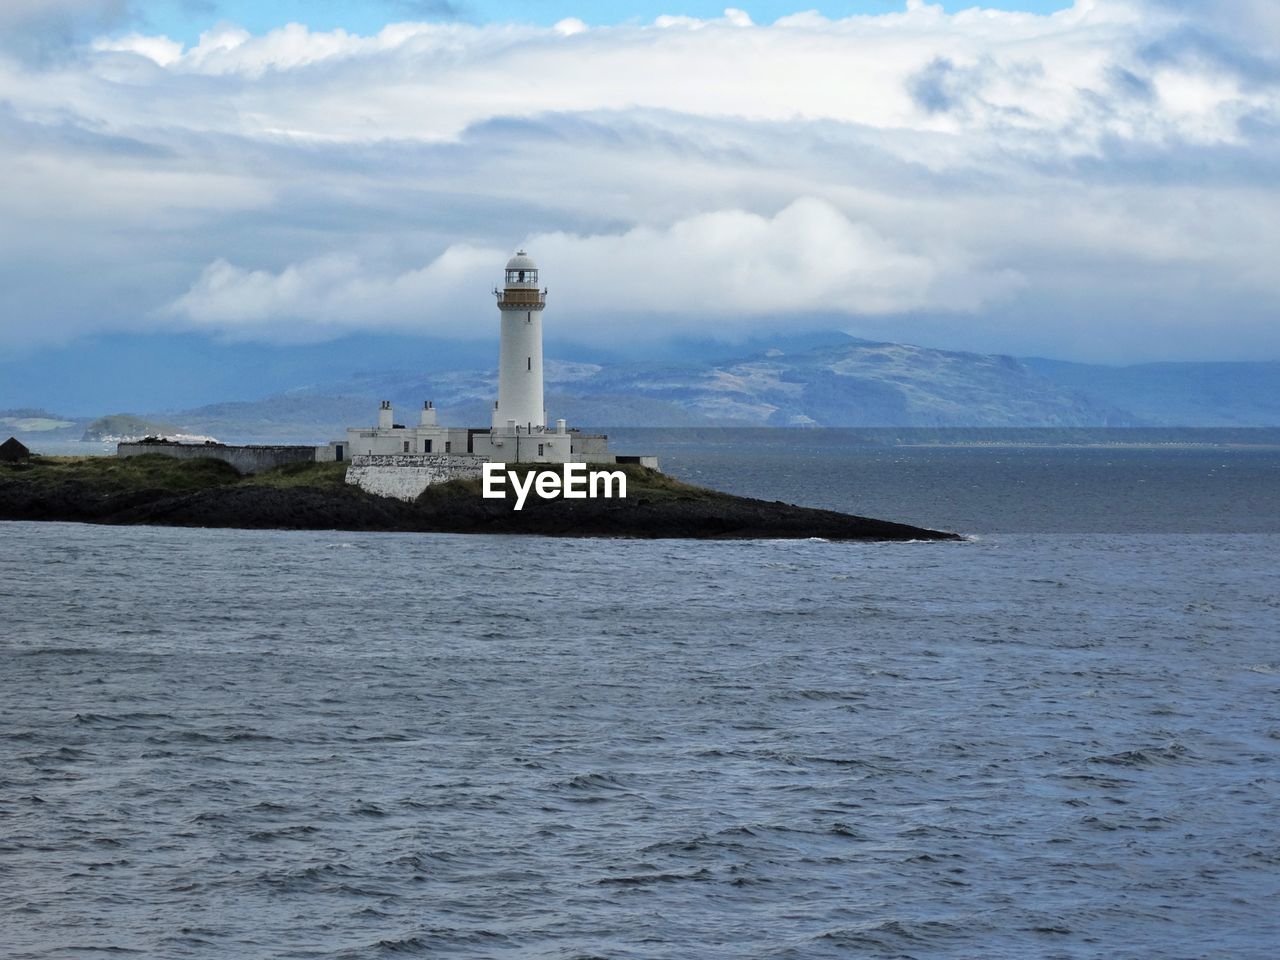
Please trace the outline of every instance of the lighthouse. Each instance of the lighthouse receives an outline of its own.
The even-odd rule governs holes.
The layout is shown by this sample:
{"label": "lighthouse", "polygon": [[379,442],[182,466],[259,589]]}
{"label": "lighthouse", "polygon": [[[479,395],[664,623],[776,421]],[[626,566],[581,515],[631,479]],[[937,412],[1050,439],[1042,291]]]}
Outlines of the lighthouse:
{"label": "lighthouse", "polygon": [[494,435],[528,435],[545,431],[547,422],[544,401],[542,318],[547,292],[539,287],[539,272],[536,264],[524,250],[520,250],[506,264],[503,288],[494,290],[500,315],[500,350],[498,399],[493,412],[492,424]]}
{"label": "lighthouse", "polygon": [[347,478],[373,492],[413,500],[426,486],[456,478],[478,476],[483,463],[603,464],[632,462],[657,469],[657,458],[611,454],[607,436],[570,429],[562,417],[549,430],[544,395],[542,320],[547,291],[540,286],[538,264],[522,249],[506,263],[502,288],[494,288],[500,319],[499,385],[490,428],[451,426],[439,423],[434,401],[424,400],[418,425],[397,424],[392,402],[384,399],[378,412],[377,427],[348,427],[345,438],[316,449],[317,460],[351,460],[354,472]]}

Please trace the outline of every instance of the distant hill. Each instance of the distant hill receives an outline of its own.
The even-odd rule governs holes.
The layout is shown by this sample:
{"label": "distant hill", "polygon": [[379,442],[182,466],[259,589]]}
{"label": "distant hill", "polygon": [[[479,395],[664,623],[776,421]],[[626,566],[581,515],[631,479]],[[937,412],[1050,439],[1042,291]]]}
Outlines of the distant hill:
{"label": "distant hill", "polygon": [[[694,356],[682,362],[663,359],[622,363],[547,361],[547,401],[550,415],[578,424],[621,426],[768,426],[1069,427],[1134,425],[1140,421],[1122,409],[1092,399],[1037,373],[1016,358],[856,340],[840,335],[793,351],[772,347],[717,363]],[[487,426],[496,386],[495,370],[435,374],[405,373],[364,374],[326,385],[311,386],[260,401],[218,404],[166,415],[185,432],[209,434],[222,438],[321,440],[338,435],[345,426],[374,422],[377,400],[390,399],[395,404],[397,422],[413,423],[424,400],[432,399],[445,422]]]}
{"label": "distant hill", "polygon": [[1095,403],[1126,410],[1142,423],[1179,426],[1280,426],[1280,361],[1243,362],[1161,363],[1116,367],[1075,363],[1031,357],[1023,362],[1029,369],[1064,388],[1080,393]]}
{"label": "distant hill", "polygon": [[78,422],[43,410],[27,408],[14,410],[0,411],[0,432],[7,430],[11,433],[61,433],[76,429]]}
{"label": "distant hill", "polygon": [[639,396],[674,402],[707,422],[728,425],[798,426],[1046,426],[1127,425],[1133,421],[1125,412],[1094,402],[1033,372],[1016,358],[851,340],[790,353],[776,348],[711,367],[639,364],[607,367],[559,387],[562,391],[610,396]]}
{"label": "distant hill", "polygon": [[80,440],[86,421],[82,419],[62,416],[42,409],[26,408],[0,410],[0,442],[12,434],[30,447],[33,443],[46,446],[49,442],[62,443]]}
{"label": "distant hill", "polygon": [[[626,427],[789,426],[825,427],[1038,428],[1280,426],[1280,362],[1228,363],[1172,363],[1114,367],[865,341],[837,333],[752,341],[738,346],[690,342],[684,350],[624,361],[570,350],[567,358],[546,361],[547,405],[551,418],[564,417],[573,425]],[[145,413],[131,420],[120,414],[94,422],[32,410],[0,411],[0,428],[37,441],[107,435],[138,430],[211,436],[230,442],[320,442],[340,436],[347,426],[374,423],[379,399],[393,400],[397,422],[414,423],[424,400],[433,400],[443,422],[487,427],[496,391],[496,370],[463,367],[441,369],[438,357],[414,370],[382,370],[360,358],[365,372],[312,380],[264,399],[237,399],[186,409]],[[403,343],[396,357],[414,356]]]}

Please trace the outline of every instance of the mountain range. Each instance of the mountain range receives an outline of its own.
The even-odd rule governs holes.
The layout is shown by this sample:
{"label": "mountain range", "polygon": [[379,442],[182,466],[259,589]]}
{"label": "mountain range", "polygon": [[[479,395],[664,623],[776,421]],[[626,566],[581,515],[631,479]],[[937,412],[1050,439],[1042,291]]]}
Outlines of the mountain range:
{"label": "mountain range", "polygon": [[[1280,362],[1149,364],[1119,367],[965,352],[860,340],[837,333],[760,341],[735,348],[703,344],[679,354],[637,360],[593,359],[577,350],[573,359],[547,359],[547,404],[550,415],[588,426],[971,427],[1239,427],[1280,425]],[[138,420],[101,420],[91,415],[64,417],[33,409],[0,412],[0,424],[19,434],[108,436],[147,428],[237,441],[323,441],[340,435],[344,427],[374,422],[378,400],[393,400],[399,422],[414,422],[423,400],[433,400],[444,422],[486,426],[496,388],[496,370],[454,368],[428,363],[418,370],[375,370],[306,383],[256,399],[235,399],[178,410],[135,411]]]}

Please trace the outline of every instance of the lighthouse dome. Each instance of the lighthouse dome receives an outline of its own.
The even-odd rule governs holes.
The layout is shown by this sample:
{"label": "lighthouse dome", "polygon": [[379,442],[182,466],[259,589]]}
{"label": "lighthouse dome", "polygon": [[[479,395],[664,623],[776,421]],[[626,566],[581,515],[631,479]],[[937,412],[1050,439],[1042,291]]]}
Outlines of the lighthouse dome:
{"label": "lighthouse dome", "polygon": [[530,271],[537,270],[537,266],[534,260],[523,250],[519,250],[507,263],[506,267],[506,271],[519,270]]}
{"label": "lighthouse dome", "polygon": [[505,284],[507,288],[517,287],[532,288],[537,288],[539,278],[537,264],[524,250],[519,250],[507,263],[505,270]]}

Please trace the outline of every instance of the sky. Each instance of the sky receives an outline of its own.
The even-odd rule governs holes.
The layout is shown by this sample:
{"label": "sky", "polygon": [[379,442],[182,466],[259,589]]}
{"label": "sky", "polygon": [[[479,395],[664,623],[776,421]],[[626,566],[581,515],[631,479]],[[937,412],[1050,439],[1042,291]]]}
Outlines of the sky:
{"label": "sky", "polygon": [[367,3],[222,0],[9,0],[0,9],[0,360],[127,335],[141,345],[174,336],[289,348],[369,334],[468,340],[493,337],[496,314],[488,293],[515,247],[531,250],[549,287],[548,336],[611,349],[687,337],[731,339],[836,328],[871,339],[1109,363],[1280,358],[1280,5],[1268,0],[1087,0],[990,4],[895,2],[712,4],[388,0]]}
{"label": "sky", "polygon": [[[565,18],[577,18],[592,26],[649,23],[661,15],[682,15],[704,18],[722,17],[725,7],[723,0],[689,0],[683,3],[657,2],[643,3],[609,0],[587,4],[549,0],[351,0],[280,0],[268,3],[261,0],[170,0],[149,3],[135,10],[132,19],[137,28],[191,43],[198,41],[199,34],[221,22],[232,22],[254,33],[264,33],[296,21],[320,31],[339,29],[359,33],[376,33],[389,22],[420,19],[478,24],[505,22],[551,26]],[[901,10],[903,0],[858,0],[829,3],[800,4],[769,0],[756,3],[742,3],[741,8],[756,22],[768,24],[801,10],[814,10],[833,20],[857,14],[879,14]],[[987,0],[987,8],[1048,14],[1071,6],[1070,0]],[[941,6],[952,12],[977,5],[971,0],[949,0]]]}

